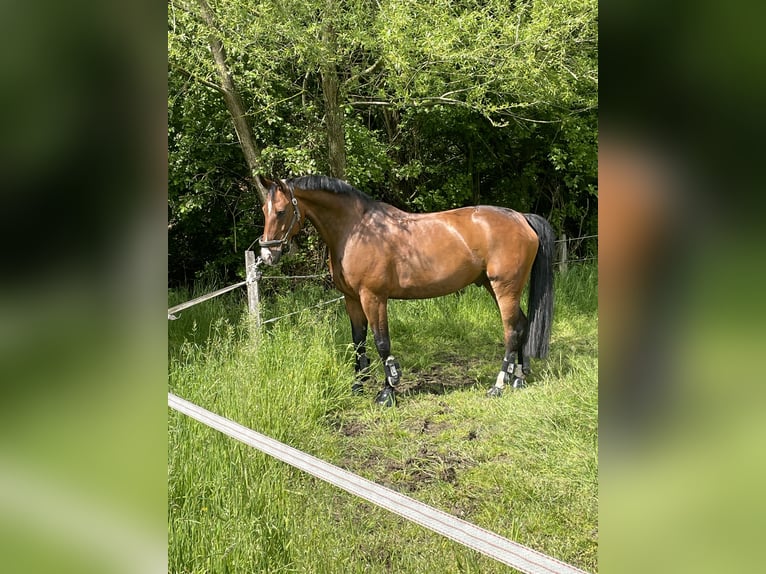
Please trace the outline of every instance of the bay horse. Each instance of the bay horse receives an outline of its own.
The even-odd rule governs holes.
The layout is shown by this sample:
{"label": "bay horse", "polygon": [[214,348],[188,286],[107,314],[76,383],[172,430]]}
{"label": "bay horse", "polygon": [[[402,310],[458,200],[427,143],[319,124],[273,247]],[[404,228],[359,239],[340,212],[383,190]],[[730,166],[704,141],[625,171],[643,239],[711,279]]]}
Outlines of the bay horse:
{"label": "bay horse", "polygon": [[[498,305],[504,328],[505,355],[494,385],[487,392],[487,396],[500,397],[505,386],[524,387],[531,357],[545,357],[548,352],[553,311],[553,245],[555,237],[550,224],[540,216],[492,206],[467,207],[436,213],[412,214],[375,200],[343,181],[323,176],[305,176],[286,180],[259,180],[268,192],[263,207],[265,219],[264,234],[259,238],[260,257],[266,265],[276,264],[306,219],[313,224],[328,247],[330,270],[334,286],[344,294],[346,310],[350,319],[355,355],[356,381],[352,389],[358,393],[369,378],[369,362],[365,348],[368,323],[385,370],[384,386],[375,399],[378,404],[392,407],[395,403],[395,388],[401,377],[401,367],[391,352],[387,313],[387,300],[431,298],[455,292],[472,283],[486,287]],[[528,303],[529,321],[519,306],[522,292],[528,280],[530,284]]]}

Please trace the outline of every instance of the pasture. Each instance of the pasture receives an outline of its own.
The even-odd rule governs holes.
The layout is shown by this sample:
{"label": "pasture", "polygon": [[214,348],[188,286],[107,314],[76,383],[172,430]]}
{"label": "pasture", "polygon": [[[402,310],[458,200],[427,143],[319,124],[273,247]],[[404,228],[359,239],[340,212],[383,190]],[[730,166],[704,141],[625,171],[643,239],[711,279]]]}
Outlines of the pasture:
{"label": "pasture", "polygon": [[[533,360],[529,387],[492,400],[484,395],[494,380],[503,357],[502,328],[496,306],[484,289],[472,286],[455,295],[423,301],[392,301],[389,308],[392,348],[404,369],[397,408],[383,409],[372,403],[383,371],[379,363],[373,366],[378,381],[369,384],[362,395],[352,395],[353,353],[350,324],[341,303],[307,311],[267,326],[256,336],[249,329],[240,291],[190,308],[169,324],[169,390],[199,405],[334,464],[590,572],[597,572],[597,493],[598,355],[597,268],[593,265],[573,265],[566,275],[556,275],[556,305],[550,355],[545,360]],[[291,468],[175,412],[168,411],[168,570],[174,573],[229,572],[414,572],[508,572],[507,567]],[[338,292],[310,284],[283,285],[282,294],[264,300],[264,317],[276,316],[336,297]],[[169,306],[195,294],[171,292]]]}

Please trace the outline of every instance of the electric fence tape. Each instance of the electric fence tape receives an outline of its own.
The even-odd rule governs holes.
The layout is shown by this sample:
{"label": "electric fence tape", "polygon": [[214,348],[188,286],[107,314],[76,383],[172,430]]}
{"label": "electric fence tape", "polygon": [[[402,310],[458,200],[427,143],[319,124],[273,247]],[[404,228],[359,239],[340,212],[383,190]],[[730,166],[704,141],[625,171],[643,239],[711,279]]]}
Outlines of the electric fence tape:
{"label": "electric fence tape", "polygon": [[363,478],[259,433],[178,397],[168,392],[168,403],[169,407],[258,450],[381,507],[527,574],[586,574],[582,570],[517,543]]}
{"label": "electric fence tape", "polygon": [[190,307],[218,296],[238,288],[248,283],[248,281],[246,280],[238,283],[215,291],[175,306],[168,309],[168,320],[174,320],[178,318],[174,314]]}

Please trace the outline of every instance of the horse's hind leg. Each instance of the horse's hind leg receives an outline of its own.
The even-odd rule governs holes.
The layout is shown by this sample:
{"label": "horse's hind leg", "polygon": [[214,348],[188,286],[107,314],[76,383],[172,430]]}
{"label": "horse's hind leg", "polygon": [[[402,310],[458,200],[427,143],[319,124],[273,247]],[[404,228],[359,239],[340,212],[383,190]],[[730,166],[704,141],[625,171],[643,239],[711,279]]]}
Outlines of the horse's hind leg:
{"label": "horse's hind leg", "polygon": [[370,362],[366,354],[366,343],[368,322],[361,305],[360,301],[347,296],[345,298],[345,306],[351,322],[352,337],[355,353],[355,368],[356,378],[352,386],[352,393],[360,393],[363,388],[363,384],[369,380],[369,366]]}
{"label": "horse's hind leg", "polygon": [[[513,388],[523,388],[526,384],[525,380],[524,363],[525,359],[521,353],[526,335],[528,322],[519,305],[520,293],[503,293],[502,289],[494,284],[490,286],[498,304],[503,322],[505,339],[505,353],[503,362],[495,383],[488,391],[487,395],[493,397],[501,396],[506,385],[512,382]],[[514,357],[518,357],[518,363],[514,361]]]}
{"label": "horse's hind leg", "polygon": [[526,337],[524,337],[521,345],[518,351],[518,362],[521,367],[521,371],[519,376],[521,379],[521,384],[517,387],[515,380],[513,385],[518,388],[524,386],[525,386],[526,382],[526,378],[529,374],[531,369],[530,366],[530,360],[528,356],[523,353],[523,349]]}
{"label": "horse's hind leg", "polygon": [[517,389],[522,388],[526,386],[526,378],[530,371],[529,357],[523,354],[523,350],[528,332],[528,320],[523,311],[519,310],[520,317],[521,333],[519,340],[517,351],[518,361],[515,367],[515,371],[513,375],[513,387]]}

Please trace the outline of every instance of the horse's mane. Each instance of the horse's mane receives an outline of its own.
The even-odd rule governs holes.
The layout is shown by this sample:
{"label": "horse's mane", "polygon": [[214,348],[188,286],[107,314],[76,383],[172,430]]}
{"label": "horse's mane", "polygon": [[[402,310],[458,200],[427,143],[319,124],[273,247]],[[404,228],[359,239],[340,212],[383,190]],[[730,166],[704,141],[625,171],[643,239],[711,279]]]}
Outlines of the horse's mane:
{"label": "horse's mane", "polygon": [[289,181],[296,187],[308,190],[321,190],[330,192],[341,195],[352,196],[367,202],[374,201],[369,196],[346,182],[338,179],[325,176],[313,175],[309,175],[290,179]]}

